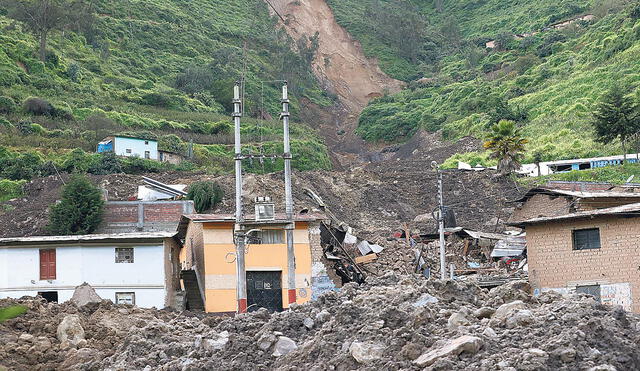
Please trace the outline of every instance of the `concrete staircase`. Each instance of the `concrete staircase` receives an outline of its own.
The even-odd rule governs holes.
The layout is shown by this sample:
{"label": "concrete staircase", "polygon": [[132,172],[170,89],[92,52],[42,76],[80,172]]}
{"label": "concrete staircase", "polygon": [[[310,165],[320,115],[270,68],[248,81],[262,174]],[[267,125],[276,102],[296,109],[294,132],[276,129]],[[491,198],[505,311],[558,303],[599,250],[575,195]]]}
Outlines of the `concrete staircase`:
{"label": "concrete staircase", "polygon": [[181,276],[182,277],[186,294],[186,309],[193,311],[204,311],[204,303],[201,294],[195,270],[185,270],[181,271]]}

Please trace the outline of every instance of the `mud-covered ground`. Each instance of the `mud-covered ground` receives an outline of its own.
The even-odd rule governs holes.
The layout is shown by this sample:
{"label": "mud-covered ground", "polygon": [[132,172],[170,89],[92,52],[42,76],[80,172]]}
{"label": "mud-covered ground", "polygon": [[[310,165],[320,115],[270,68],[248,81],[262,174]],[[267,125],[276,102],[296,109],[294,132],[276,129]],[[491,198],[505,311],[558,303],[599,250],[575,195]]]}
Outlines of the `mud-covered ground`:
{"label": "mud-covered ground", "polygon": [[[312,210],[319,206],[305,193],[305,189],[311,189],[323,199],[329,210],[344,222],[353,227],[360,236],[382,244],[392,232],[403,228],[407,222],[411,229],[430,233],[436,228],[431,214],[437,204],[437,178],[427,159],[417,160],[391,160],[354,167],[346,171],[321,171],[295,172],[293,182],[295,208],[298,212],[304,209]],[[501,230],[512,211],[512,205],[507,202],[514,199],[524,190],[519,190],[512,180],[498,176],[492,171],[481,172],[445,171],[444,176],[445,202],[455,213],[459,225],[487,231]],[[57,176],[32,180],[25,188],[25,197],[7,202],[0,213],[0,237],[10,237],[47,234],[48,208],[58,199],[62,182]],[[284,210],[282,194],[284,189],[282,173],[261,175],[247,175],[244,184],[244,200],[247,213],[253,213],[251,202],[255,196],[272,196],[276,202],[276,207]],[[147,175],[169,184],[190,184],[197,180],[212,179],[220,183],[225,191],[224,200],[214,213],[233,212],[234,181],[232,176],[213,176],[202,173],[165,173]],[[109,200],[126,200],[136,196],[138,186],[143,185],[142,176],[118,174],[103,176],[92,176],[93,181],[104,189]]]}
{"label": "mud-covered ground", "polygon": [[639,317],[620,309],[599,304],[591,297],[577,294],[566,298],[552,292],[531,298],[527,282],[514,282],[490,291],[481,289],[470,282],[429,280],[419,277],[388,274],[359,287],[354,284],[346,285],[341,291],[325,294],[318,300],[281,313],[270,314],[263,310],[233,318],[225,318],[116,306],[107,301],[78,308],[73,303],[51,304],[36,300],[1,300],[0,306],[21,303],[31,308],[26,315],[0,324],[0,365],[17,370],[71,369],[94,370],[139,370],[146,369],[181,370],[235,370],[239,369],[318,370],[421,370],[426,368],[436,370],[640,370]]}

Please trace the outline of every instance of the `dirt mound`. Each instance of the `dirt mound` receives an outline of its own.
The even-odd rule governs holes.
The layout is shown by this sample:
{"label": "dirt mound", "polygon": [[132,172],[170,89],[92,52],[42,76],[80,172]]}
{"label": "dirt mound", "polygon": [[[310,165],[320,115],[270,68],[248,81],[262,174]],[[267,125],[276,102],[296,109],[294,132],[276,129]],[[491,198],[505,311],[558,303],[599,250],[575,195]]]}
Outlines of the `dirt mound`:
{"label": "dirt mound", "polygon": [[[422,369],[428,366],[435,370],[463,369],[468,370],[495,369],[530,370],[541,369],[622,370],[640,368],[638,317],[616,308],[599,305],[593,298],[582,295],[563,297],[555,293],[546,293],[534,299],[516,283],[501,290],[488,291],[466,282],[427,280],[419,277],[388,274],[359,287],[349,283],[341,291],[324,294],[319,300],[271,315],[264,310],[228,319],[189,316],[185,313],[135,309],[104,302],[79,309],[70,304],[48,304],[36,300],[0,301],[0,306],[20,302],[30,307],[28,314],[0,325],[0,335],[4,341],[0,348],[0,364],[14,369],[111,369],[116,370],[152,368],[165,370],[300,369]],[[76,347],[59,341],[55,330],[71,315],[76,315],[85,335]]]}
{"label": "dirt mound", "polygon": [[[347,171],[314,171],[294,173],[293,184],[295,208],[297,212],[318,208],[318,204],[305,193],[305,189],[311,189],[321,197],[332,212],[340,219],[356,229],[359,236],[384,244],[387,237],[408,223],[414,229],[426,232],[434,231],[435,225],[431,213],[436,206],[437,183],[436,174],[430,168],[430,160],[389,161],[352,168]],[[510,178],[497,177],[493,171],[479,172],[451,171],[444,174],[445,203],[456,213],[458,224],[468,228],[490,232],[503,230],[503,222],[508,220],[512,210],[507,201],[518,198],[521,192]],[[47,234],[48,209],[58,198],[62,183],[58,178],[50,177],[35,180],[27,185],[27,197],[8,203],[16,209],[0,214],[0,225],[8,227],[0,230],[0,237],[9,237]],[[260,175],[247,175],[244,184],[244,199],[247,213],[253,213],[251,201],[256,196],[272,196],[279,210],[283,210],[283,173]],[[225,192],[223,201],[213,213],[234,213],[234,181],[232,175],[214,176],[198,173],[184,173],[172,172],[160,174],[147,174],[153,178],[169,184],[190,184],[199,180],[214,180],[221,184]],[[126,200],[136,196],[138,185],[143,185],[142,176],[122,174],[92,177],[94,182],[104,188],[109,200]]]}

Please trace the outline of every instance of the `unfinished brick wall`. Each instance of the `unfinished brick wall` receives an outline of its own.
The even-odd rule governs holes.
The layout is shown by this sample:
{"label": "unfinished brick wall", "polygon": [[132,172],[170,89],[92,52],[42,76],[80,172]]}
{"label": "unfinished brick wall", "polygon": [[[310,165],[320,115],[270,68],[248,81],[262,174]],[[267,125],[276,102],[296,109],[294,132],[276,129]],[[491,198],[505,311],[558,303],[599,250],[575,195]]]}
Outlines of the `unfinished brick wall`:
{"label": "unfinished brick wall", "polygon": [[556,216],[570,214],[573,200],[568,197],[558,196],[554,196],[543,194],[536,194],[527,201],[523,203],[520,207],[516,208],[510,219],[511,222],[520,221],[546,216]]}
{"label": "unfinished brick wall", "polygon": [[103,216],[103,220],[97,231],[99,233],[124,233],[140,231],[175,231],[182,215],[187,214],[192,214],[194,211],[193,201],[110,201],[105,204],[105,211]]}
{"label": "unfinished brick wall", "polygon": [[607,208],[620,206],[635,203],[640,202],[640,198],[596,198],[592,199],[580,199],[578,207],[581,211]]}
{"label": "unfinished brick wall", "polygon": [[[623,218],[608,216],[589,220],[563,221],[530,226],[526,227],[529,270],[529,277],[533,286],[538,289],[565,289],[569,292],[579,286],[596,284],[609,287],[630,284],[630,296],[622,292],[602,300],[609,300],[613,302],[630,302],[629,309],[640,314],[640,218]],[[572,230],[587,228],[600,228],[601,248],[589,250],[573,250]]]}
{"label": "unfinished brick wall", "polygon": [[106,202],[103,217],[103,223],[136,223],[138,220],[138,209],[137,205],[127,204],[117,204]]}

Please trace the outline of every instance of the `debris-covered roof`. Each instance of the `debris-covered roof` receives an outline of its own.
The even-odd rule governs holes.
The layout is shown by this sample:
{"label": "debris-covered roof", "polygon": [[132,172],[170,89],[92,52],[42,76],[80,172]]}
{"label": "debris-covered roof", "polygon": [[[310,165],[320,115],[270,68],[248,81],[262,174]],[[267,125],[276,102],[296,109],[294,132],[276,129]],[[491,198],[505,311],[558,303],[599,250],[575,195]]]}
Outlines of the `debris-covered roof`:
{"label": "debris-covered roof", "polygon": [[[182,238],[186,235],[187,227],[190,222],[199,223],[218,222],[235,223],[235,215],[231,214],[191,214],[189,215],[183,215],[178,226],[178,238]],[[280,213],[276,213],[274,220],[260,220],[256,221],[254,214],[245,215],[245,223],[252,224],[286,224],[288,221],[285,214]],[[305,214],[299,214],[294,216],[296,222],[313,222],[327,219],[324,215],[315,213],[309,213]]]}
{"label": "debris-covered roof", "polygon": [[542,194],[562,196],[566,196],[574,198],[588,199],[607,198],[636,198],[640,199],[640,192],[603,191],[592,191],[588,192],[546,188],[532,188],[522,197],[513,202],[523,202],[537,194]]}
{"label": "debris-covered roof", "polygon": [[599,216],[618,215],[622,216],[627,215],[640,215],[640,202],[626,205],[603,209],[590,210],[557,216],[535,218],[519,222],[511,223],[507,223],[510,225],[523,227],[527,225],[549,222],[585,218],[591,218]]}
{"label": "debris-covered roof", "polygon": [[0,238],[0,246],[15,246],[53,244],[80,244],[84,243],[109,242],[139,241],[148,240],[155,240],[174,237],[177,232],[137,232],[134,233],[99,234],[59,236],[38,236],[22,237]]}

